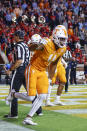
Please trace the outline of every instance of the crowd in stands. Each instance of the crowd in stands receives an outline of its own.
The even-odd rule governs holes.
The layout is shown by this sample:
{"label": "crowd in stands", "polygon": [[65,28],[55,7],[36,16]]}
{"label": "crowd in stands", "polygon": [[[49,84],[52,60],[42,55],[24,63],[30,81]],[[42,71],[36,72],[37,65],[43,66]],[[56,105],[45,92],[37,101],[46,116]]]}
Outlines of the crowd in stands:
{"label": "crowd in stands", "polygon": [[[52,31],[56,25],[61,24],[61,25],[64,24],[68,31],[68,41],[67,45],[69,50],[72,52],[72,56],[77,58],[78,63],[84,63],[82,57],[84,57],[83,53],[81,49],[83,47],[84,51],[85,49],[85,54],[87,54],[87,1],[85,0],[40,0],[1,0],[0,3],[0,42],[1,50],[5,52],[5,53],[8,57],[9,61],[12,61],[12,43],[14,42],[13,35],[14,31],[20,29],[24,31],[25,35],[25,40],[27,44],[29,40],[29,39],[33,34],[37,33],[41,35],[43,37],[47,37],[51,36]],[[81,48],[77,47],[76,46],[77,41],[79,43],[80,43]]]}

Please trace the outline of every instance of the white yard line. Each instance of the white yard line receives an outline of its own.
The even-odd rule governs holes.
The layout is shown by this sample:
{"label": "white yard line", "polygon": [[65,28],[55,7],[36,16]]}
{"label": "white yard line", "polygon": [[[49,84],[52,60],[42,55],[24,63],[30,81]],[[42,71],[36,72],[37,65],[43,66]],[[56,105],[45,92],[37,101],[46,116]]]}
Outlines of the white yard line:
{"label": "white yard line", "polygon": [[87,114],[87,109],[65,109],[63,110],[53,110],[54,112],[58,112],[66,114]]}
{"label": "white yard line", "polygon": [[[65,105],[75,105],[82,104],[80,105],[87,104],[86,100],[87,100],[87,98],[85,98],[85,97],[87,93],[85,90],[86,88],[87,90],[87,87],[83,85],[75,85],[77,86],[73,85],[75,86],[70,86],[70,89],[68,93],[62,94],[61,99],[63,102],[64,100]],[[0,84],[0,88],[1,90],[0,91],[1,95],[0,95],[0,100],[4,100],[3,101],[6,99],[2,98],[1,97],[2,96],[6,96],[6,94],[3,94],[7,92],[7,96],[8,94],[8,90],[6,89],[9,89],[7,85],[7,88],[6,85],[1,86]],[[56,95],[57,85],[54,85],[52,89],[51,100],[55,101],[54,100]],[[21,105],[27,106],[31,106],[31,104],[28,104],[26,103]],[[21,90],[21,92],[25,92],[23,87]],[[81,96],[81,98],[77,98],[77,96]],[[72,96],[72,98],[68,98],[69,95],[69,97]],[[43,106],[45,106],[45,103],[43,103]],[[82,93],[81,91],[82,89]],[[63,95],[63,99],[62,97]],[[74,99],[73,97],[74,95]],[[76,99],[75,97],[76,95]],[[83,101],[85,102],[82,102]]]}
{"label": "white yard line", "polygon": [[34,131],[36,130],[32,130],[28,128],[27,128],[17,125],[4,121],[0,120],[0,131]]}

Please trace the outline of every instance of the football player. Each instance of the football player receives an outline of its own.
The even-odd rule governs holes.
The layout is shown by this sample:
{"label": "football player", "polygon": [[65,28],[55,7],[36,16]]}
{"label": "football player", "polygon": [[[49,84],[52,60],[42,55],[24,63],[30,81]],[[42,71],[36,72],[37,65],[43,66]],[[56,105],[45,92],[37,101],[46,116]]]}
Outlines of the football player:
{"label": "football player", "polygon": [[[65,104],[60,101],[60,97],[62,93],[63,88],[65,87],[66,79],[66,73],[65,69],[67,66],[67,64],[63,58],[61,58],[59,62],[58,60],[56,71],[55,69],[54,77],[52,73],[51,64],[49,67],[49,74],[51,71],[51,78],[52,80],[49,79],[50,84],[48,90],[48,92],[46,100],[46,106],[54,106],[54,104],[61,105],[63,105]],[[59,82],[59,87],[58,85],[57,92],[56,99],[53,105],[53,103],[50,102],[50,96],[53,83],[54,85],[56,81],[56,78],[58,78]],[[66,30],[65,26],[58,25],[58,27],[57,25],[53,31],[54,36],[55,34],[55,30],[59,30],[59,28],[61,28],[65,31]],[[59,48],[62,48],[67,45],[66,44],[67,41],[66,40],[64,45],[64,42],[61,41],[59,44]]]}
{"label": "football player", "polygon": [[[40,45],[38,45],[32,46],[35,44],[31,43],[33,44],[29,47],[34,47],[35,52],[32,58],[29,66],[27,66],[25,73],[26,80],[27,86],[27,92],[28,96],[25,97],[25,96],[19,93],[14,93],[12,94],[16,97],[23,98],[21,99],[26,98],[28,100],[33,100],[37,92],[38,94],[38,95],[33,104],[32,103],[32,107],[26,118],[24,119],[23,123],[26,124],[33,125],[37,125],[37,123],[33,122],[32,118],[35,113],[40,106],[42,105],[44,99],[45,101],[48,92],[49,82],[48,77],[46,72],[48,67],[50,64],[54,66],[52,67],[55,67],[52,71],[55,72],[55,70],[58,62],[66,51],[66,44],[68,36],[67,35],[67,30],[61,25],[59,25],[57,29],[54,29],[53,33],[51,38],[45,38],[41,40]],[[52,74],[54,75],[54,73]],[[50,75],[49,76],[50,78]]]}
{"label": "football player", "polygon": [[[46,106],[54,106],[55,104],[58,105],[66,105],[64,103],[60,101],[60,97],[62,93],[63,88],[65,87],[66,79],[66,73],[65,69],[67,66],[67,64],[63,58],[61,58],[60,61],[58,61],[56,70],[55,71],[54,75],[52,79],[53,80],[49,80],[50,84],[48,90],[48,92],[46,100]],[[59,85],[57,89],[57,92],[56,99],[53,104],[52,102],[51,104],[50,100],[51,90],[53,85],[55,84],[56,80],[57,78],[59,81],[58,85],[59,83]]]}
{"label": "football player", "polygon": [[[32,44],[35,46],[35,44],[38,45],[40,45],[41,39],[42,39],[40,35],[38,34],[34,34],[34,36],[33,34],[31,38],[28,42],[28,44],[29,48]],[[40,116],[44,115],[43,114],[42,111],[42,107],[41,107],[35,112]],[[29,60],[30,61],[34,54],[34,51],[30,51],[30,55]],[[33,102],[34,102],[34,101],[33,100]]]}

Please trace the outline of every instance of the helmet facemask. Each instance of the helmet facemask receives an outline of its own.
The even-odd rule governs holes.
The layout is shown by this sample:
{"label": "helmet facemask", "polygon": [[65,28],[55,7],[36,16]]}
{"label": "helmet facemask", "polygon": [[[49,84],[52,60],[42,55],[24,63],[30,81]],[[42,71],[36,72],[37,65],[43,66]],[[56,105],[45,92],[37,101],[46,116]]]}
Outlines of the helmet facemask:
{"label": "helmet facemask", "polygon": [[66,46],[67,40],[66,38],[56,38],[56,40],[54,41],[56,45],[60,48],[64,48],[62,47]]}

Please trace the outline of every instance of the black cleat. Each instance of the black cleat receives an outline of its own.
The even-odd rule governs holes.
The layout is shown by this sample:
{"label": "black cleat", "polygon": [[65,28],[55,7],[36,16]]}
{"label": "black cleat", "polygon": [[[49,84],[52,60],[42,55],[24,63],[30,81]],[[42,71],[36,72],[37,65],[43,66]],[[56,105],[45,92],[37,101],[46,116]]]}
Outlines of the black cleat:
{"label": "black cleat", "polygon": [[16,115],[12,115],[8,114],[3,116],[5,117],[3,118],[16,118],[17,120],[18,116]]}

